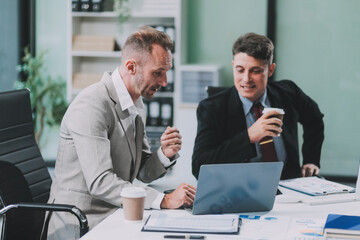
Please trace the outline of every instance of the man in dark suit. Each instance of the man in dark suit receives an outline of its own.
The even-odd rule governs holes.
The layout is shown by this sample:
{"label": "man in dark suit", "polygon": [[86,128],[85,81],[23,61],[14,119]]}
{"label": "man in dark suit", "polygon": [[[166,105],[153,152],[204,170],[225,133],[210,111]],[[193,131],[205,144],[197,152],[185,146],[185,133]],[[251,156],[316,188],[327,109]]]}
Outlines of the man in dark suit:
{"label": "man in dark suit", "polygon": [[[287,80],[268,82],[268,78],[272,76],[276,66],[273,62],[273,56],[274,46],[270,39],[264,36],[253,33],[248,33],[238,38],[233,47],[233,60],[234,86],[200,102],[197,111],[198,127],[192,159],[192,171],[195,177],[198,177],[200,166],[204,164],[260,162],[268,152],[263,152],[261,144],[268,146],[273,145],[272,149],[276,152],[276,161],[285,162],[282,174],[283,179],[319,174],[321,149],[324,138],[324,130],[323,115],[320,111],[317,104],[298,87],[294,82]],[[261,104],[260,107],[282,108],[285,112],[283,121],[273,116],[278,114],[277,109],[264,113],[261,117],[257,118],[254,107],[255,104]],[[303,124],[303,143],[302,147],[303,165],[300,167],[297,123]],[[262,141],[264,137],[271,140]]]}

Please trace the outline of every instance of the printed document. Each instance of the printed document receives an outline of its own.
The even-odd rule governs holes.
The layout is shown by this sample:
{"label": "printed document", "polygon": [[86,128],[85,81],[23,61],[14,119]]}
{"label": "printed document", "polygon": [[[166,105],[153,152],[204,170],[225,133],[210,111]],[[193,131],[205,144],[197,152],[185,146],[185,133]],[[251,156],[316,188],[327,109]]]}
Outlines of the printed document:
{"label": "printed document", "polygon": [[163,212],[164,211],[156,211],[150,215],[143,228],[143,231],[155,231],[186,232],[209,233],[237,233],[239,230],[239,225],[240,221],[238,215],[229,214],[221,215],[188,215]]}
{"label": "printed document", "polygon": [[285,180],[281,180],[279,183],[280,186],[294,190],[300,192],[313,196],[321,196],[333,194],[346,193],[352,193],[356,190],[354,188],[341,184],[313,176],[314,177],[307,177],[297,178]]}

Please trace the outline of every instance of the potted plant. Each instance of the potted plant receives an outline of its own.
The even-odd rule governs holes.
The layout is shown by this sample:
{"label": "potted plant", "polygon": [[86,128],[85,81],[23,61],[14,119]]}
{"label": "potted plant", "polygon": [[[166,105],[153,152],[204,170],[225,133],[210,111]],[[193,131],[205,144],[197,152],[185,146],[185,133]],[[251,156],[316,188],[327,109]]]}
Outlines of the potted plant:
{"label": "potted plant", "polygon": [[36,56],[32,56],[27,48],[24,49],[25,55],[22,60],[22,64],[17,66],[17,70],[25,77],[25,80],[19,80],[15,83],[17,88],[26,88],[30,90],[31,105],[35,128],[35,138],[40,147],[40,140],[43,135],[44,129],[46,125],[50,127],[60,125],[63,116],[67,108],[68,104],[66,98],[66,81],[60,77],[54,78],[45,74],[44,65],[44,61],[43,59],[46,52],[45,50]]}
{"label": "potted plant", "polygon": [[114,0],[114,4],[113,8],[116,13],[118,14],[119,32],[122,33],[123,29],[123,23],[127,21],[130,18],[131,14],[131,1],[133,0]]}

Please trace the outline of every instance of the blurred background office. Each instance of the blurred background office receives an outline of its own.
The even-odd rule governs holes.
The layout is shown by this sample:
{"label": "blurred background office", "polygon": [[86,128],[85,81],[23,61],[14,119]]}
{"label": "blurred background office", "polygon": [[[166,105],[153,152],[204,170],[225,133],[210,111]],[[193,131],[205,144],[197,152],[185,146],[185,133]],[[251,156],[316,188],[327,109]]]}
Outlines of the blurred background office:
{"label": "blurred background office", "polygon": [[[18,65],[23,64],[24,48],[28,46],[31,56],[39,56],[43,54],[43,64],[40,69],[42,78],[50,77],[51,81],[63,81],[66,92],[63,97],[69,102],[84,85],[84,79],[93,81],[100,80],[97,76],[104,71],[113,71],[120,62],[121,45],[129,32],[139,25],[148,24],[168,32],[175,39],[174,65],[171,89],[164,89],[155,100],[156,104],[145,102],[155,122],[149,122],[148,131],[151,142],[156,147],[157,132],[162,126],[171,123],[179,128],[183,136],[183,148],[181,152],[181,158],[169,176],[185,182],[193,178],[191,174],[191,156],[197,125],[195,113],[197,102],[206,94],[201,82],[193,87],[199,89],[190,95],[200,96],[187,101],[186,76],[182,74],[181,69],[191,69],[200,76],[207,76],[206,72],[218,74],[218,80],[212,83],[222,86],[231,86],[233,82],[231,62],[232,58],[231,47],[236,38],[247,32],[254,32],[268,36],[275,42],[275,60],[277,67],[272,80],[289,79],[293,80],[310,96],[317,102],[325,117],[325,141],[323,147],[321,161],[321,174],[335,180],[354,181],[357,171],[360,158],[359,142],[359,131],[360,113],[357,109],[357,105],[360,101],[360,17],[359,13],[360,1],[356,0],[212,0],[92,0],[94,10],[90,12],[80,6],[92,1],[40,0],[1,0],[0,15],[0,91],[13,90],[18,79],[26,80],[27,76],[16,71]],[[53,166],[56,157],[59,128],[55,123],[51,128],[45,124],[40,142],[42,153],[49,166]],[[83,36],[102,35],[102,41],[111,43],[111,53],[100,54],[96,51],[81,52],[75,49],[74,40],[76,36],[80,36],[77,41],[83,41]],[[114,2],[121,6],[114,12]],[[97,2],[101,3],[100,9],[96,9]],[[74,4],[80,4],[78,9],[74,9]]]}

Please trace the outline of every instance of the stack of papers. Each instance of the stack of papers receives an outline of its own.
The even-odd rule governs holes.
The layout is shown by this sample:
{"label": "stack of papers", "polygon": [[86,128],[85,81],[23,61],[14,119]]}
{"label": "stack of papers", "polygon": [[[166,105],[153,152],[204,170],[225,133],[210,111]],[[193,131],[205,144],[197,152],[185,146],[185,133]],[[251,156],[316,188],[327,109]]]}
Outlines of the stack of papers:
{"label": "stack of papers", "polygon": [[151,214],[143,227],[142,231],[150,231],[173,232],[178,232],[201,233],[225,233],[234,234],[238,233],[241,220],[238,215],[187,215],[171,213],[161,212],[163,211],[158,211]]}

